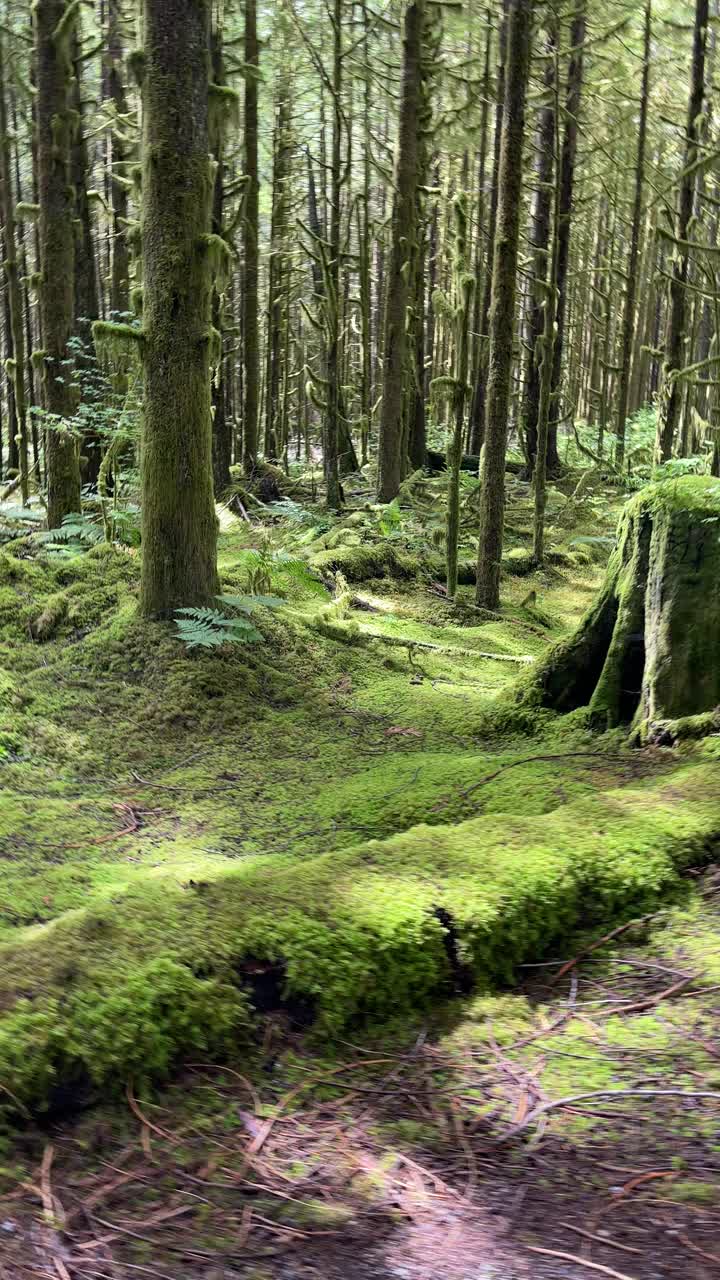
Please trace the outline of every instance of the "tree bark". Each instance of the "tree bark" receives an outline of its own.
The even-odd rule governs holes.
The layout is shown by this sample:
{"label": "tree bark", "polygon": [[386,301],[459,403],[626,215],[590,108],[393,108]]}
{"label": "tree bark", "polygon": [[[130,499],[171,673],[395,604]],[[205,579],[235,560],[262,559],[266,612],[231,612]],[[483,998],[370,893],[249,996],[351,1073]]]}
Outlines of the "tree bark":
{"label": "tree bark", "polygon": [[1,30],[0,32],[0,214],[4,227],[3,243],[5,252],[3,265],[7,289],[7,302],[13,354],[11,366],[6,368],[12,381],[17,428],[17,446],[21,493],[24,505],[28,499],[28,444],[25,378],[25,335],[23,325],[23,310],[18,261],[18,246],[15,218],[15,204],[13,196],[11,153],[8,125],[5,74],[5,56]]}
{"label": "tree bark", "polygon": [[144,263],[143,354],[145,377],[144,427],[142,445],[142,548],[141,611],[148,617],[169,617],[178,607],[204,604],[217,592],[216,531],[212,484],[210,391],[212,265],[214,245],[210,235],[212,193],[208,120],[210,0],[144,0],[145,42],[142,242]]}
{"label": "tree bark", "polygon": [[529,68],[534,0],[512,0],[509,13],[506,82],[498,189],[498,211],[494,252],[493,285],[490,319],[490,346],[485,439],[480,472],[481,487],[476,601],[479,607],[494,610],[498,607],[505,499],[504,476],[513,351],[518,250],[522,188],[523,148],[525,128],[525,105]]}
{"label": "tree bark", "polygon": [[619,471],[624,468],[626,423],[630,391],[632,351],[636,325],[636,297],[640,236],[642,221],[649,87],[652,11],[652,0],[646,0],[644,27],[644,55],[641,87],[640,110],[630,246],[628,257],[627,276],[620,361],[621,368],[618,397],[615,455],[615,464]]}
{"label": "tree bark", "polygon": [[426,0],[411,0],[405,11],[403,43],[403,69],[395,175],[390,256],[387,274],[385,302],[383,380],[378,449],[378,501],[387,503],[397,496],[403,474],[402,440],[403,436],[403,395],[406,379],[407,332],[406,325],[410,283],[410,264],[416,251],[416,227],[419,148],[418,123],[421,107],[422,56],[422,37]]}
{"label": "tree bark", "polygon": [[683,388],[677,375],[685,363],[686,331],[686,288],[688,281],[690,256],[687,241],[692,217],[696,179],[695,162],[697,157],[702,108],[705,90],[705,69],[709,8],[709,0],[696,0],[690,93],[688,103],[684,154],[676,231],[669,299],[669,306],[656,444],[656,462],[661,463],[671,457],[680,417]]}
{"label": "tree bark", "polygon": [[74,206],[70,169],[72,137],[75,124],[72,106],[72,44],[77,12],[71,0],[38,0],[34,10],[37,81],[37,131],[40,263],[41,267],[40,309],[44,357],[44,405],[53,425],[46,429],[46,463],[48,528],[60,527],[65,516],[80,511],[81,491],[78,444],[74,436],[63,426],[75,413],[76,399],[67,371],[68,343],[74,329],[74,275],[75,271]]}
{"label": "tree bark", "polygon": [[620,521],[618,544],[611,558],[601,593],[572,637],[554,648],[516,692],[517,701],[528,706],[544,706],[563,713],[587,706],[591,726],[603,730],[626,724],[642,739],[657,736],[661,726],[681,718],[713,712],[720,704],[720,596],[714,587],[720,574],[720,541],[716,535],[720,508],[717,482],[711,477],[687,477],[649,486],[630,500]]}
{"label": "tree bark", "polygon": [[571,52],[565,106],[565,128],[560,162],[559,213],[557,284],[556,334],[551,389],[551,420],[548,447],[548,471],[552,474],[560,469],[560,461],[557,449],[557,429],[561,415],[560,396],[564,350],[564,336],[567,300],[567,287],[572,221],[575,172],[584,68],[584,46],[586,31],[586,0],[577,0],[570,32]]}
{"label": "tree bark", "polygon": [[244,194],[244,212],[242,226],[243,269],[242,276],[243,383],[243,463],[246,471],[251,474],[257,462],[259,425],[259,389],[260,373],[258,319],[259,238],[258,104],[259,53],[256,0],[245,0],[244,60],[246,68],[244,84],[244,135],[246,188]]}

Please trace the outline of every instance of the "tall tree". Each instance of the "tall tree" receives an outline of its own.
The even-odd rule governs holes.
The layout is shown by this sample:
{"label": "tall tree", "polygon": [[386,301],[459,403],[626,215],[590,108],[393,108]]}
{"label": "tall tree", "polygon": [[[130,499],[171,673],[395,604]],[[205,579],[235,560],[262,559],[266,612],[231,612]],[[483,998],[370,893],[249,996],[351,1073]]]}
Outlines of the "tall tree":
{"label": "tall tree", "polygon": [[144,265],[143,352],[145,398],[142,449],[142,547],[141,611],[148,617],[168,617],[176,608],[206,603],[217,590],[216,533],[211,464],[211,304],[214,270],[227,252],[224,243],[210,233],[212,188],[208,117],[210,0],[144,0],[145,55],[143,89],[144,114],[142,240]]}
{"label": "tall tree", "polygon": [[620,368],[616,431],[615,464],[619,470],[623,470],[625,455],[625,439],[632,367],[632,354],[636,325],[636,301],[640,238],[642,225],[649,90],[652,20],[652,0],[646,0],[644,22],[643,65],[640,100],[640,110],[634,184],[634,192],[624,309],[620,361]]}
{"label": "tall tree", "polygon": [[705,70],[709,9],[709,0],[696,0],[690,89],[685,130],[685,143],[679,193],[677,218],[671,238],[674,248],[669,295],[669,305],[656,444],[656,461],[663,462],[670,458],[679,423],[683,391],[678,375],[684,366],[686,349],[687,289],[689,278],[690,250],[688,235],[691,223],[697,174],[696,165],[702,120],[702,112],[705,89]]}
{"label": "tall tree", "polygon": [[416,251],[419,132],[418,125],[421,108],[422,64],[422,39],[426,0],[411,0],[405,11],[403,34],[403,70],[395,170],[390,257],[386,279],[382,400],[378,444],[378,500],[387,503],[397,496],[403,475],[403,414],[407,351],[407,319],[413,258]]}
{"label": "tall tree", "polygon": [[490,344],[485,436],[480,473],[481,485],[476,600],[479,607],[494,610],[498,607],[505,503],[504,481],[508,415],[513,357],[517,266],[521,207],[525,115],[533,14],[533,0],[511,0],[508,18],[508,35],[503,122],[498,182],[498,210],[494,250],[493,287],[490,317]]}
{"label": "tall tree", "polygon": [[12,380],[18,437],[17,444],[21,494],[25,504],[28,499],[28,445],[25,379],[25,335],[23,323],[23,303],[19,272],[18,238],[16,233],[15,204],[13,193],[11,152],[7,113],[7,88],[5,74],[5,53],[2,33],[0,29],[0,215],[4,228],[4,260],[3,265],[7,289],[7,303],[12,341],[13,358],[9,370]]}
{"label": "tall tree", "polygon": [[70,167],[72,140],[76,123],[72,100],[73,73],[72,54],[78,6],[71,0],[38,0],[34,10],[37,93],[36,102],[41,285],[40,290],[41,328],[44,353],[44,406],[48,416],[46,435],[47,522],[50,529],[60,526],[65,516],[80,510],[81,488],[78,444],[67,424],[75,412],[76,399],[68,369],[68,344],[74,330],[74,277],[75,273],[74,206]]}
{"label": "tall tree", "polygon": [[586,16],[587,0],[576,0],[570,31],[570,53],[565,104],[565,126],[560,160],[558,205],[559,215],[557,254],[557,276],[556,331],[553,360],[551,388],[551,418],[548,440],[547,466],[550,473],[556,472],[560,466],[557,444],[558,423],[561,416],[560,395],[563,367],[571,235],[574,206],[573,200],[584,73],[584,50],[586,34]]}
{"label": "tall tree", "polygon": [[242,281],[243,389],[243,461],[246,471],[251,472],[257,463],[259,428],[260,362],[258,313],[259,265],[259,178],[258,155],[258,106],[259,50],[256,0],[245,0],[244,71],[244,170],[246,183],[242,227],[243,272]]}

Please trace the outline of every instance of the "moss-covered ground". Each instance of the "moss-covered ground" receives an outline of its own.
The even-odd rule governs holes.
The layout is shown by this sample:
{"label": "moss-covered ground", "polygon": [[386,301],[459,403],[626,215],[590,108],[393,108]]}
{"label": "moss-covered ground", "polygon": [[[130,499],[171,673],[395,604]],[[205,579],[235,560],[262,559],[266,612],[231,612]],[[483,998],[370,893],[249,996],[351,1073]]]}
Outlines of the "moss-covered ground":
{"label": "moss-covered ground", "polygon": [[[598,590],[619,504],[609,493],[576,493],[552,494],[549,567],[539,572],[528,564],[529,504],[523,491],[511,496],[502,612],[479,615],[467,585],[454,606],[442,597],[442,558],[433,543],[432,518],[398,512],[393,523],[369,507],[326,525],[288,514],[259,528],[221,512],[220,565],[224,592],[248,590],[248,547],[261,544],[284,608],[258,614],[263,643],[187,652],[171,627],[137,620],[137,553],[105,546],[63,555],[32,536],[5,542],[0,557],[0,1106],[15,1135],[6,1142],[10,1186],[18,1126],[92,1105],[99,1125],[126,1125],[106,1111],[107,1098],[169,1078],[182,1062],[222,1059],[235,1086],[183,1078],[210,1146],[263,1121],[267,1062],[278,1063],[269,1097],[343,1064],[315,1057],[351,1044],[393,1060],[380,1071],[404,1075],[409,1019],[426,1018],[410,1035],[438,1097],[416,1107],[413,1075],[397,1116],[388,1115],[374,1075],[352,1096],[373,1104],[372,1152],[363,1203],[373,1219],[377,1181],[385,1204],[400,1141],[425,1165],[454,1142],[456,1169],[416,1185],[413,1195],[478,1180],[467,1134],[488,1137],[529,1121],[511,1142],[521,1151],[548,1131],[552,1143],[597,1144],[627,1141],[611,1107],[537,1109],[570,1093],[637,1084],[662,1066],[688,1088],[709,1070],[702,1046],[713,1009],[693,991],[653,1005],[672,953],[712,987],[708,956],[718,937],[691,872],[710,861],[720,833],[719,738],[668,748],[629,749],[622,733],[591,735],[579,715],[510,714],[503,695],[555,641],[569,634]],[[623,967],[602,953],[582,970],[582,998],[570,974],[557,993],[542,990],[543,963],[583,933],[591,937],[670,903],[675,913]],[[321,1147],[289,1177],[287,1198],[310,1217],[282,1219],[289,1231],[344,1233],[358,1206],[335,1188],[310,1195]],[[614,1014],[627,977],[646,993],[648,975],[659,978],[646,1010]],[[691,1141],[688,1098],[663,1104],[672,1141]],[[318,581],[284,572],[277,550],[303,556]],[[262,1098],[238,1113],[237,1071]],[[712,1100],[699,1104],[697,1140],[710,1141]],[[216,1223],[193,1238],[194,1255],[213,1254]],[[492,1084],[465,1077],[469,1066],[491,1062]],[[673,1182],[673,1195],[691,1198],[695,1174]],[[128,1266],[157,1261],[151,1249],[127,1254]],[[170,1093],[171,1131],[188,1126]],[[639,1094],[627,1104],[632,1112],[657,1106]],[[93,1141],[81,1124],[70,1143]]]}

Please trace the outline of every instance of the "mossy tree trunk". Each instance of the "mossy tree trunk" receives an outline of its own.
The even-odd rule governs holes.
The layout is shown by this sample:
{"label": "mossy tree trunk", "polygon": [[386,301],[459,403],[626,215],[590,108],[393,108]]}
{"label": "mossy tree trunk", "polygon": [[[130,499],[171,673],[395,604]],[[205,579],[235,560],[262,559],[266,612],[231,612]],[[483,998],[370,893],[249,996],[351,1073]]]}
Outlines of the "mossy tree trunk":
{"label": "mossy tree trunk", "polygon": [[[76,29],[72,44],[73,66],[74,70],[72,96],[75,124],[72,141],[70,167],[75,206],[75,259],[74,290],[75,337],[82,339],[82,348],[76,356],[76,366],[82,383],[84,371],[91,369],[94,352],[92,325],[100,316],[100,305],[92,222],[88,192],[90,172],[85,127],[82,79],[83,62],[80,35]],[[93,430],[86,432],[82,441],[81,473],[84,484],[96,485],[102,457],[103,443]]]}
{"label": "mossy tree trunk", "polygon": [[[498,36],[496,87],[492,172],[487,230],[487,251],[481,303],[475,327],[478,335],[474,375],[474,385],[470,416],[469,449],[470,454],[479,454],[484,441],[486,405],[486,389],[489,353],[488,346],[489,320],[492,297],[493,256],[497,217],[499,172],[505,88],[505,65],[509,0],[503,0],[502,15]],[[478,278],[476,285],[476,298],[480,304],[481,292]],[[492,36],[489,27],[488,47]]]}
{"label": "mossy tree trunk", "polygon": [[[541,389],[541,365],[543,358],[546,315],[549,306],[548,273],[554,192],[552,182],[556,144],[556,32],[553,25],[547,36],[543,99],[538,115],[535,151],[535,185],[530,232],[530,244],[532,252],[532,278],[527,318],[526,344],[528,348],[521,415],[523,425],[528,477],[533,476],[538,444],[538,423]],[[553,322],[555,306],[553,297],[551,310]]]}
{"label": "mossy tree trunk", "polygon": [[689,280],[690,249],[688,240],[693,214],[703,101],[705,92],[705,66],[708,34],[709,0],[696,0],[692,64],[683,160],[675,235],[670,237],[674,247],[669,295],[669,308],[666,333],[663,377],[658,418],[656,446],[656,460],[659,464],[671,457],[679,422],[684,388],[678,376],[685,363],[687,338],[687,306],[686,293]]}
{"label": "mossy tree trunk", "polygon": [[[221,286],[215,285],[212,298],[212,323],[219,337],[220,349],[218,362],[212,384],[212,457],[214,492],[219,498],[231,484],[230,467],[232,460],[232,422],[227,412],[227,359],[224,348],[225,302]],[[221,30],[215,25],[211,32],[211,44],[210,53],[213,91],[220,100],[214,110],[215,119],[210,139],[215,168],[212,202],[212,234],[220,238],[224,237],[225,189],[225,161],[224,152],[226,125],[223,92],[226,88]]]}
{"label": "mossy tree trunk", "polygon": [[476,598],[478,606],[493,610],[498,607],[505,499],[504,476],[514,337],[517,264],[522,194],[523,148],[525,128],[525,103],[529,69],[534,0],[513,0],[509,14],[505,98],[498,186],[498,212],[494,250],[493,287],[490,320],[489,376],[487,394],[485,439],[480,471],[481,485],[477,583]]}
{"label": "mossy tree trunk", "polygon": [[25,386],[25,335],[23,325],[23,309],[19,270],[18,251],[12,183],[11,153],[7,106],[3,41],[0,32],[0,215],[4,228],[4,269],[13,353],[12,364],[8,371],[12,379],[18,436],[18,457],[21,493],[24,504],[28,499],[28,455],[27,412]]}
{"label": "mossy tree trunk", "polygon": [[246,0],[244,48],[245,71],[244,108],[245,189],[242,228],[243,267],[242,278],[243,394],[243,463],[246,471],[251,474],[257,462],[259,425],[259,394],[260,372],[258,317],[259,237],[258,103],[259,53],[256,0]]}
{"label": "mossy tree trunk", "polygon": [[600,595],[570,639],[555,647],[517,692],[518,702],[566,712],[587,706],[591,725],[602,730],[628,724],[641,739],[660,737],[668,722],[712,712],[720,705],[720,555],[720,483],[711,477],[688,477],[649,486],[629,501],[621,519],[618,539]]}
{"label": "mossy tree trunk", "polygon": [[632,217],[624,307],[617,412],[615,455],[615,464],[619,471],[624,469],[626,425],[630,396],[632,355],[636,326],[636,306],[640,241],[643,213],[643,195],[645,179],[645,159],[648,111],[652,21],[652,0],[646,0],[644,23],[643,69],[642,75]]}
{"label": "mossy tree trunk", "polygon": [[548,442],[547,465],[549,473],[556,473],[561,466],[557,448],[557,436],[558,424],[562,416],[561,393],[564,352],[571,236],[574,205],[575,176],[584,75],[584,47],[586,35],[586,14],[587,0],[576,0],[570,31],[570,56],[564,114],[565,124],[559,170],[559,220],[557,254],[557,274],[556,337],[553,358],[551,389],[551,419]]}
{"label": "mossy tree trunk", "polygon": [[76,401],[68,371],[68,343],[74,328],[74,202],[69,168],[75,119],[72,107],[72,42],[78,10],[71,0],[39,0],[34,9],[37,91],[36,99],[40,261],[41,269],[40,307],[44,362],[44,406],[53,424],[46,430],[46,466],[48,527],[59,527],[66,515],[79,511],[82,497],[77,439],[62,426],[75,413]]}
{"label": "mossy tree trunk", "polygon": [[403,65],[398,137],[395,167],[395,192],[393,202],[390,260],[386,279],[382,399],[378,443],[378,501],[389,502],[397,496],[403,475],[403,411],[407,366],[407,317],[412,279],[411,265],[416,254],[419,150],[419,121],[421,110],[422,64],[422,42],[425,0],[411,0],[405,11],[403,38]]}
{"label": "mossy tree trunk", "polygon": [[144,265],[143,356],[145,379],[144,428],[142,446],[142,547],[141,611],[147,616],[169,617],[177,607],[206,603],[217,590],[216,553],[216,521],[213,502],[211,439],[211,305],[215,240],[210,234],[212,188],[208,117],[210,0],[145,0],[144,139],[142,235]]}
{"label": "mossy tree trunk", "polygon": [[127,106],[123,76],[123,47],[121,27],[120,0],[108,0],[107,19],[107,83],[108,93],[115,106],[116,119],[110,133],[112,224],[112,244],[110,298],[110,310],[118,315],[127,312],[129,307],[129,255],[127,233],[128,205],[127,178],[127,144],[125,140],[123,119],[127,110]]}

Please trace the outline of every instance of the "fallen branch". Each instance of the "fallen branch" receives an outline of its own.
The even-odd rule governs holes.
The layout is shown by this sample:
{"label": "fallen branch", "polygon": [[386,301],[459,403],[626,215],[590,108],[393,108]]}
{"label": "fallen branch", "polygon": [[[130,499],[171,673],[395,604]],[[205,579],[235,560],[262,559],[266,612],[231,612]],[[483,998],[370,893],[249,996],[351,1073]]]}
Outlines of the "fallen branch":
{"label": "fallen branch", "polygon": [[616,1280],[634,1280],[630,1276],[598,1263],[593,1262],[567,1252],[554,1250],[536,1246],[526,1246],[531,1252],[561,1259],[602,1273],[612,1277]]}
{"label": "fallen branch", "polygon": [[446,655],[486,659],[519,664],[531,664],[535,662],[535,658],[530,655],[513,655],[481,651],[451,646],[446,646],[414,640],[405,640],[399,637],[389,636],[365,629],[360,629],[359,636],[367,640],[377,640],[390,646],[417,650],[437,652]]}
{"label": "fallen branch", "polygon": [[560,1226],[590,1240],[609,1248],[613,1248],[634,1254],[638,1254],[642,1255],[643,1251],[639,1249],[591,1232],[567,1222],[560,1222]]}
{"label": "fallen branch", "polygon": [[[463,797],[467,797],[482,786],[495,779],[504,771],[530,763],[581,758],[602,761],[611,761],[627,763],[629,756],[605,754],[597,752],[568,752],[570,753],[540,754],[509,762],[500,766],[493,772],[485,776],[471,786],[460,793]],[[562,970],[553,981],[557,981],[563,974]]]}
{"label": "fallen branch", "polygon": [[655,912],[640,918],[634,919],[616,928],[591,944],[580,952],[572,959],[565,963],[551,979],[549,985],[554,986],[579,963],[585,958],[599,948],[636,925],[642,925],[657,917],[662,912]]}
{"label": "fallen branch", "polygon": [[616,1006],[605,1010],[605,1017],[632,1012],[638,1012],[653,1008],[662,1001],[681,991],[694,981],[703,976],[702,972],[683,976],[679,981],[655,995],[629,1004]]}
{"label": "fallen branch", "polygon": [[720,1092],[715,1091],[670,1089],[608,1089],[604,1090],[592,1091],[569,1096],[543,1104],[528,1115],[524,1121],[511,1127],[497,1142],[504,1143],[517,1135],[543,1116],[556,1109],[573,1106],[575,1103],[595,1098],[644,1097],[672,1096],[686,1098],[712,1098],[720,1101]]}

